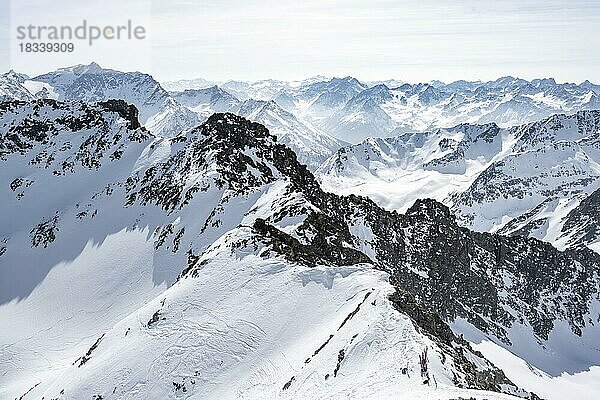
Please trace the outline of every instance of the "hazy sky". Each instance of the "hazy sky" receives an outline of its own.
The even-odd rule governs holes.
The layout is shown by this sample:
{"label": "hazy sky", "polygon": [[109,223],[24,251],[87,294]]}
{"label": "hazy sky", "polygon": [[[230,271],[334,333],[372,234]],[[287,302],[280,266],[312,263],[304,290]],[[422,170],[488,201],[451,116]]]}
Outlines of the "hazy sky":
{"label": "hazy sky", "polygon": [[[214,80],[237,79],[249,80],[262,78],[297,79],[319,74],[341,76],[350,75],[366,80],[395,78],[407,81],[496,79],[501,76],[512,75],[526,78],[553,77],[560,81],[600,80],[600,0],[427,1],[351,0],[311,0],[297,1],[177,0],[173,1],[131,0],[74,1],[56,0],[0,0],[0,35],[4,36],[0,53],[3,70],[12,68],[34,75],[62,66],[95,61],[103,66],[124,70],[140,70],[151,73],[160,80],[202,77]],[[143,25],[148,33],[145,40],[99,41],[92,46],[75,41],[75,52],[68,54],[24,54],[19,52],[15,28],[20,25],[80,25],[83,19],[98,26],[126,24],[129,18],[136,25]]]}

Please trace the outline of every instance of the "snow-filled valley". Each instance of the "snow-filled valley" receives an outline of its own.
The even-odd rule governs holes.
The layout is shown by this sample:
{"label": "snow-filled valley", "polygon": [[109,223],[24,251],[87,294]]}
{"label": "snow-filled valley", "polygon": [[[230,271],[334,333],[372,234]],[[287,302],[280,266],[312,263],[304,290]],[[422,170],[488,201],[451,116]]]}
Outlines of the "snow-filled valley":
{"label": "snow-filled valley", "polygon": [[199,80],[160,84],[147,74],[106,70],[96,64],[65,68],[34,78],[10,71],[0,78],[0,201],[0,399],[160,399],[355,398],[456,399],[563,398],[594,399],[600,396],[600,282],[599,227],[600,121],[594,84],[558,84],[551,80],[415,84],[365,83],[352,78],[315,78],[304,81],[214,82]]}

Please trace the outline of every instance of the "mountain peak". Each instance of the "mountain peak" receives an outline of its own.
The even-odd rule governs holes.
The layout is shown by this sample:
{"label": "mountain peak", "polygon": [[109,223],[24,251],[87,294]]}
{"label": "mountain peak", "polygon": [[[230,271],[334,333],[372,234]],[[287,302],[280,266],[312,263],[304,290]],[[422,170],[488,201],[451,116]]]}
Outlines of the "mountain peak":
{"label": "mountain peak", "polygon": [[16,72],[12,69],[11,69],[6,73],[2,75],[8,79],[12,79],[16,80],[21,83],[29,79],[29,76],[25,74]]}
{"label": "mountain peak", "polygon": [[230,144],[238,146],[247,146],[257,139],[264,139],[268,138],[275,141],[276,137],[271,135],[267,129],[262,125],[251,121],[245,118],[229,112],[224,113],[216,113],[212,115],[200,126],[202,135],[211,136],[224,139]]}
{"label": "mountain peak", "polygon": [[534,84],[547,85],[552,85],[552,86],[556,85],[556,82],[554,78],[541,78],[539,79],[534,79],[534,80],[530,82]]}
{"label": "mountain peak", "polygon": [[330,82],[333,83],[340,83],[348,85],[354,85],[361,86],[362,88],[363,85],[359,80],[351,76],[345,76],[347,77],[339,78],[332,78]]}
{"label": "mountain peak", "polygon": [[389,91],[389,87],[385,84],[384,83],[380,83],[376,85],[375,85],[368,90],[372,91],[374,93],[384,92]]}
{"label": "mountain peak", "polygon": [[111,71],[110,70],[106,70],[102,68],[98,63],[92,62],[92,63],[85,65],[87,64],[80,64],[66,69],[69,69],[76,74],[79,75],[87,73],[99,73],[107,71]]}
{"label": "mountain peak", "polygon": [[419,216],[423,216],[430,220],[438,220],[439,222],[441,216],[445,220],[454,220],[455,218],[447,206],[433,199],[429,198],[423,199],[417,199],[413,205],[408,209],[405,215],[411,217]]}

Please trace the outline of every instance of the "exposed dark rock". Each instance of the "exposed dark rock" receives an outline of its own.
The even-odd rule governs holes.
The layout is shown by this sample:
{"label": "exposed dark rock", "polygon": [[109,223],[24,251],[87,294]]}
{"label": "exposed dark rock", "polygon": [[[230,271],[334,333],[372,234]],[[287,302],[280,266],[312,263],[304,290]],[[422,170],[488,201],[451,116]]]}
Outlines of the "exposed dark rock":
{"label": "exposed dark rock", "polygon": [[600,189],[598,189],[583,200],[579,205],[569,212],[562,228],[562,233],[570,233],[573,235],[569,244],[573,247],[578,248],[582,248],[586,245],[596,242],[600,237]]}
{"label": "exposed dark rock", "polygon": [[96,341],[88,350],[85,355],[80,358],[74,362],[74,365],[78,361],[80,361],[77,367],[81,367],[87,362],[91,359],[91,355],[92,353],[98,346],[106,334],[102,334]]}
{"label": "exposed dark rock", "polygon": [[290,388],[292,383],[295,379],[295,378],[293,375],[292,377],[289,381],[285,383],[282,389],[283,391],[284,389],[284,391],[289,389]]}

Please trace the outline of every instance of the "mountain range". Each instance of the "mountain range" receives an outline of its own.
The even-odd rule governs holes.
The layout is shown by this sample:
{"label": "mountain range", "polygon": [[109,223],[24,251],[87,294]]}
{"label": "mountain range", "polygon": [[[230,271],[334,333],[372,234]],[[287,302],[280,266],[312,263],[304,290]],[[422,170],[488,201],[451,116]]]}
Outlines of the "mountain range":
{"label": "mountain range", "polygon": [[[454,126],[460,123],[484,124],[493,122],[504,128],[540,120],[555,114],[600,109],[600,86],[585,81],[580,84],[568,83],[558,83],[553,79],[536,79],[529,81],[508,76],[487,82],[475,82],[459,81],[447,84],[437,81],[413,84],[390,80],[382,82],[361,82],[352,77],[338,78],[317,77],[300,82],[287,82],[268,80],[253,82],[237,82],[233,81],[217,83],[225,90],[240,98],[253,98],[276,101],[283,108],[327,133],[346,142],[357,143],[369,137],[392,137],[408,132],[421,132]],[[186,81],[165,83],[169,87],[185,87]]]}
{"label": "mountain range", "polygon": [[202,79],[161,84],[144,73],[112,71],[93,64],[64,68],[33,78],[12,71],[0,76],[0,198],[0,397],[61,399],[386,398],[436,399],[595,398],[600,392],[595,383],[599,376],[600,276],[599,233],[600,113],[595,106],[598,87],[592,84],[558,84],[551,79],[409,84],[395,81],[362,82],[354,78],[315,78],[297,82],[276,81],[211,83]]}
{"label": "mountain range", "polygon": [[600,185],[600,111],[580,111],[572,115],[557,114],[540,121],[503,129],[494,123],[482,125],[461,124],[451,128],[422,133],[409,133],[391,138],[370,138],[359,144],[343,147],[320,167],[317,174],[326,189],[342,194],[356,193],[368,196],[384,207],[401,211],[408,209],[418,198],[434,198],[449,206],[462,225],[483,232],[497,232],[507,235],[531,236],[551,243],[559,248],[587,246],[598,250],[600,239],[591,220],[598,218],[594,208],[589,206],[597,198]]}

